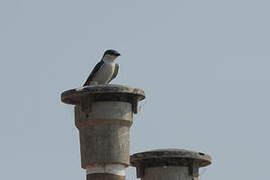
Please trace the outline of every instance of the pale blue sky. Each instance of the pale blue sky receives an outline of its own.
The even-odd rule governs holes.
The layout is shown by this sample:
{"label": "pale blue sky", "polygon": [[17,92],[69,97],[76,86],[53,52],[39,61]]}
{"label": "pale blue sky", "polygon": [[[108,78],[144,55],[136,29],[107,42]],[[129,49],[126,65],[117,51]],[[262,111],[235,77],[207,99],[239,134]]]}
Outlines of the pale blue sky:
{"label": "pale blue sky", "polygon": [[[270,11],[270,2],[265,0],[228,0],[224,1],[204,0],[145,1],[141,0],[116,0],[112,1],[98,0],[45,0],[0,0],[0,81],[2,82],[0,100],[1,115],[0,138],[1,143],[0,154],[0,179],[22,179],[33,180],[62,179],[69,180],[85,178],[85,172],[80,167],[79,143],[78,132],[74,125],[73,107],[60,103],[60,93],[65,90],[78,87],[84,82],[93,67],[100,59],[104,51],[109,48],[117,49],[123,55],[117,60],[120,65],[120,73],[113,83],[124,84],[145,89],[147,98],[139,114],[135,116],[135,120],[131,131],[131,153],[160,148],[181,148],[209,153],[213,159],[213,164],[201,175],[201,180],[232,179],[269,179],[270,145],[269,141],[270,75],[270,27],[269,23]],[[127,180],[135,180],[135,168],[128,168]]]}

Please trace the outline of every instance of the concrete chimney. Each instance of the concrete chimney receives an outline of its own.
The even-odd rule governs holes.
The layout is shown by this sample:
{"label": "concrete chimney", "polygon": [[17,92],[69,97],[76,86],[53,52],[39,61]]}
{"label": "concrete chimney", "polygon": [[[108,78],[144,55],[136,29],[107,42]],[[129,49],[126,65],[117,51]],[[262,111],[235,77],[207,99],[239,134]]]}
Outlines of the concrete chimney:
{"label": "concrete chimney", "polygon": [[161,150],[156,150],[143,152],[134,154],[131,157],[131,162],[132,166],[136,167],[137,174],[137,178],[141,178],[143,180],[198,180],[199,174],[199,168],[207,166],[211,164],[211,157],[208,155],[200,152],[196,152],[179,149],[159,149]]}
{"label": "concrete chimney", "polygon": [[87,180],[125,180],[125,169],[130,163],[129,149],[130,129],[133,122],[133,114],[137,112],[138,102],[144,99],[145,95],[143,90],[126,86],[118,85],[97,85],[95,86],[88,86],[83,88],[73,89],[63,92],[61,96],[62,102],[69,104],[75,105],[75,124],[79,131],[80,141],[81,163],[82,168],[86,169],[87,175]]}

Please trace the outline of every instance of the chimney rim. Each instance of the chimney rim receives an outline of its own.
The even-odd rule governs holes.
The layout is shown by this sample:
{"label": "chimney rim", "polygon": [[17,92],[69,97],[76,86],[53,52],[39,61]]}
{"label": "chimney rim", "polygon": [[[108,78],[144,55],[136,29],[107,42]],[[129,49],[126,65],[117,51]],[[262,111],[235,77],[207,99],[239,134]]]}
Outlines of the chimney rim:
{"label": "chimney rim", "polygon": [[99,85],[87,86],[79,88],[72,89],[62,92],[61,96],[61,100],[63,103],[75,105],[80,104],[81,100],[87,98],[94,98],[95,96],[106,95],[108,96],[113,95],[122,95],[132,99],[132,100],[139,101],[145,99],[145,94],[143,90],[139,88],[135,88],[128,86],[113,84],[107,84],[105,85]]}
{"label": "chimney rim", "polygon": [[191,151],[182,149],[157,149],[153,150],[132,154],[130,158],[131,165],[137,167],[148,167],[169,166],[189,166],[194,162],[198,162],[199,167],[203,167],[207,166],[211,164],[211,159],[210,155],[200,152]]}

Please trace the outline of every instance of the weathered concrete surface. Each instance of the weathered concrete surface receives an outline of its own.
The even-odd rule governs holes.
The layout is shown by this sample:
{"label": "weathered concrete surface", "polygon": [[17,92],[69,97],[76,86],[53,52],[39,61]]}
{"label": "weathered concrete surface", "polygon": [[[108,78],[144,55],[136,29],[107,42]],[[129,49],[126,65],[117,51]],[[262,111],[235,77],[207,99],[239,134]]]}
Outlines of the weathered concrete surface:
{"label": "weathered concrete surface", "polygon": [[138,101],[143,100],[145,97],[143,90],[135,88],[119,85],[97,85],[93,86],[88,86],[81,88],[68,90],[62,93],[61,100],[65,103],[75,105],[75,124],[79,131],[80,137],[81,163],[82,168],[91,167],[102,167],[106,164],[121,164],[125,166],[129,166],[129,147],[130,127],[133,122],[133,113],[137,113]]}
{"label": "weathered concrete surface", "polygon": [[90,102],[92,101],[84,103],[86,104],[84,104],[75,106],[75,124],[77,128],[90,126],[91,125],[113,124],[117,124],[117,122],[120,124],[126,124],[127,126],[131,126],[133,119],[132,105],[128,102],[108,101]]}
{"label": "weathered concrete surface", "polygon": [[[174,180],[194,180],[198,178],[199,174],[199,168],[211,164],[211,157],[208,155],[200,152],[196,152],[179,149],[159,149],[161,150],[156,150],[139,153],[137,153],[131,156],[131,165],[136,167],[137,173],[137,177],[146,180],[163,180],[167,179]],[[153,175],[158,174],[160,175]]]}
{"label": "weathered concrete surface", "polygon": [[125,176],[120,176],[109,174],[90,174],[88,175],[87,176],[87,180],[125,180]]}
{"label": "weathered concrete surface", "polygon": [[141,179],[144,180],[193,180],[193,178],[189,173],[189,169],[188,167],[180,166],[163,166],[161,167],[154,167],[146,168],[145,171],[145,176]]}

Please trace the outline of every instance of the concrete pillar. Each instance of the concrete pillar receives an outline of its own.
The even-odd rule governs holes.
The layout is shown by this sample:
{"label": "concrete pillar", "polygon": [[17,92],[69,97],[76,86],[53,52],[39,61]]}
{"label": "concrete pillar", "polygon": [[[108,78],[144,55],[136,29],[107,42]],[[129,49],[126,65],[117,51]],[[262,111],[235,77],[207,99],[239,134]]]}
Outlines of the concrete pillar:
{"label": "concrete pillar", "polygon": [[190,151],[179,149],[159,149],[161,150],[156,150],[138,153],[131,155],[131,165],[136,167],[137,174],[137,178],[141,178],[143,180],[198,180],[199,174],[199,168],[211,164],[211,157],[203,153]]}
{"label": "concrete pillar", "polygon": [[81,163],[82,168],[86,169],[87,175],[87,180],[125,180],[125,169],[129,164],[130,160],[129,155],[129,146],[130,128],[133,122],[133,113],[137,113],[137,106],[139,101],[145,98],[143,90],[125,86],[117,85],[97,85],[95,86],[89,86],[82,88],[69,90],[62,93],[61,100],[65,103],[75,105],[75,124],[79,131],[80,141]]}

